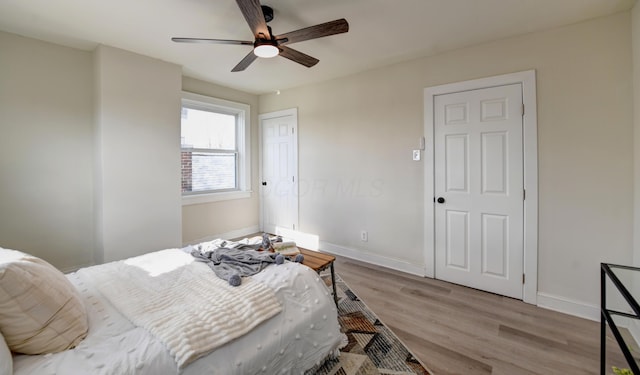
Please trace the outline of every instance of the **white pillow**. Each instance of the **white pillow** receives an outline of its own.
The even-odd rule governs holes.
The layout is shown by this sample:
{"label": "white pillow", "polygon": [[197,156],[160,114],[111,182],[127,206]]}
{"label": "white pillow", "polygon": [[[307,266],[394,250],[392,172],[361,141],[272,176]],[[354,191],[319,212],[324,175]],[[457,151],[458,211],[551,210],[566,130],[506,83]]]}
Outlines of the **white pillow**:
{"label": "white pillow", "polygon": [[13,368],[12,355],[2,335],[0,335],[0,375],[13,375]]}
{"label": "white pillow", "polygon": [[9,348],[15,353],[34,354],[54,353],[75,347],[86,336],[88,329],[88,321],[85,307],[77,290],[59,270],[43,260],[18,251],[0,248],[0,330]]}

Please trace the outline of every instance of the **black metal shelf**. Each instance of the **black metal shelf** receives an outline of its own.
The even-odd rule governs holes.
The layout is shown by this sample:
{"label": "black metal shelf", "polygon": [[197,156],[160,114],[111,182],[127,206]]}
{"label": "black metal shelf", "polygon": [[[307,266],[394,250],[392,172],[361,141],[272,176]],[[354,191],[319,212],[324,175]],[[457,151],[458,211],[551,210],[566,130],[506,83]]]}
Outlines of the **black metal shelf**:
{"label": "black metal shelf", "polygon": [[[632,355],[612,316],[620,316],[633,319],[640,319],[640,307],[635,299],[626,287],[612,270],[617,268],[634,271],[640,271],[640,267],[635,267],[605,263],[601,263],[601,335],[600,339],[601,343],[600,348],[600,375],[606,375],[606,326],[608,324],[633,374],[640,375],[640,369],[635,359]],[[606,291],[606,283],[607,277],[609,278],[619,293],[626,301],[634,313],[623,312],[607,308]]]}

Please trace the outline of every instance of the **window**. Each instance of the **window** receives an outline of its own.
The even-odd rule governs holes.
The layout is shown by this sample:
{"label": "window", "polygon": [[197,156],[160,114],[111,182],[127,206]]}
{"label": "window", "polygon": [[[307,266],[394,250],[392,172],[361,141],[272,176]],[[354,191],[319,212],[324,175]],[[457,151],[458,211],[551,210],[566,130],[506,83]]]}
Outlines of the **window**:
{"label": "window", "polygon": [[248,197],[250,192],[249,123],[249,105],[184,92],[182,98],[181,125],[181,181],[183,204],[189,204],[244,197]]}

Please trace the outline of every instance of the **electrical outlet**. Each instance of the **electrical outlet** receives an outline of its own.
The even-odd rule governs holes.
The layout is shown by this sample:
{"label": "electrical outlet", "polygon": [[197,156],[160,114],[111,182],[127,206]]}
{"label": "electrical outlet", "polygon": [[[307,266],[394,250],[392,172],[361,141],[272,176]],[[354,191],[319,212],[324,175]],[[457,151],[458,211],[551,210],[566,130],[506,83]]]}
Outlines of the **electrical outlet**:
{"label": "electrical outlet", "polygon": [[368,232],[364,230],[362,231],[361,232],[361,237],[360,235],[361,241],[366,242],[368,241]]}

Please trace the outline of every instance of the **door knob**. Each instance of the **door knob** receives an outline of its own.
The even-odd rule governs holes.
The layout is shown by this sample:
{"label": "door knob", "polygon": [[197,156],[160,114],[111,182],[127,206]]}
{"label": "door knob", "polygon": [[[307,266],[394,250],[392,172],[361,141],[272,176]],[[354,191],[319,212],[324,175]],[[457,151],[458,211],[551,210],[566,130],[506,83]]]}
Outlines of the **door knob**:
{"label": "door knob", "polygon": [[444,203],[445,203],[445,199],[442,197],[438,197],[437,200],[437,202],[441,204]]}
{"label": "door knob", "polygon": [[267,186],[267,182],[265,181],[263,181],[262,184],[263,186]]}

